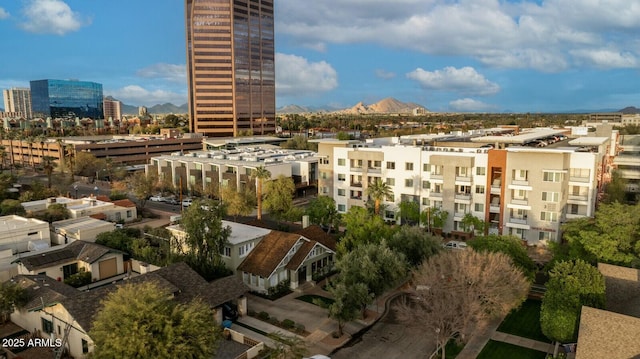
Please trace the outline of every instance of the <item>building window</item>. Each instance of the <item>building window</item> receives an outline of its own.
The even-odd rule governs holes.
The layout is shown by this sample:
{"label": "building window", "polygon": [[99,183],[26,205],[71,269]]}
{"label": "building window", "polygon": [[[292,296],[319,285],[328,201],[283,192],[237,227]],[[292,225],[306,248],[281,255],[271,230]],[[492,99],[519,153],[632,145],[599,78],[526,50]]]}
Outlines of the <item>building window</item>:
{"label": "building window", "polygon": [[346,190],[344,189],[338,189],[337,193],[339,197],[340,196],[345,196],[346,192]]}
{"label": "building window", "polygon": [[386,184],[389,186],[394,186],[395,184],[395,178],[386,178]]}
{"label": "building window", "polygon": [[395,168],[395,162],[387,162],[386,167],[388,169],[394,170]]}
{"label": "building window", "polygon": [[413,171],[413,162],[406,162],[405,165],[405,170],[409,171]]}
{"label": "building window", "polygon": [[476,185],[475,192],[477,194],[484,194],[485,192],[485,186],[483,185]]}
{"label": "building window", "polygon": [[345,181],[346,179],[346,175],[344,174],[338,174],[338,181]]}
{"label": "building window", "polygon": [[413,179],[405,179],[405,187],[413,187]]}
{"label": "building window", "polygon": [[430,164],[426,163],[424,164],[423,165],[423,171],[426,172],[430,172],[431,169]]}
{"label": "building window", "polygon": [[486,174],[486,168],[484,167],[477,167],[476,170],[476,175],[481,176],[487,175]]}
{"label": "building window", "polygon": [[555,212],[546,212],[542,211],[540,215],[540,220],[544,221],[553,222],[557,222],[558,220],[558,214]]}
{"label": "building window", "polygon": [[388,219],[395,219],[395,213],[394,211],[386,210],[385,211],[385,218]]}
{"label": "building window", "polygon": [[513,170],[512,175],[514,180],[519,181],[527,181],[528,179],[528,170]]}
{"label": "building window", "polygon": [[46,333],[51,334],[53,333],[53,325],[52,321],[48,320],[44,318],[41,318],[42,330],[42,331]]}
{"label": "building window", "polygon": [[321,171],[320,174],[321,179],[325,179],[325,181],[328,177],[327,172]]}
{"label": "building window", "polygon": [[422,199],[422,205],[426,206],[430,206],[430,202],[428,198],[424,197]]}
{"label": "building window", "polygon": [[132,216],[132,212],[131,210],[127,210],[126,214],[127,218],[131,218]]}
{"label": "building window", "polygon": [[559,198],[559,193],[557,192],[547,192],[543,191],[542,194],[542,201],[549,202],[558,202]]}
{"label": "building window", "polygon": [[395,201],[395,197],[394,194],[390,194],[392,195],[386,196],[386,201],[389,202],[393,202]]}
{"label": "building window", "polygon": [[571,168],[570,171],[570,177],[583,178],[589,178],[590,174],[590,169]]}
{"label": "building window", "polygon": [[220,253],[222,256],[229,257],[231,256],[231,248],[229,247],[224,247],[221,251]]}
{"label": "building window", "polygon": [[329,188],[327,187],[323,187],[322,186],[321,191],[324,194],[328,194],[329,192]]}
{"label": "building window", "polygon": [[475,203],[474,206],[474,211],[477,212],[484,212],[484,204],[482,203]]}
{"label": "building window", "polygon": [[88,343],[85,339],[81,339],[81,341],[82,353],[85,354],[89,352],[89,348]]}
{"label": "building window", "polygon": [[346,210],[346,205],[342,204],[338,204],[338,211],[341,212],[345,212]]}
{"label": "building window", "polygon": [[460,177],[467,177],[468,175],[468,168],[466,167],[456,167],[456,175]]}
{"label": "building window", "polygon": [[422,181],[422,188],[425,189],[430,189],[430,182],[428,181]]}
{"label": "building window", "polygon": [[546,232],[541,231],[539,234],[538,239],[541,241],[555,241],[556,237],[556,234],[552,232]]}
{"label": "building window", "polygon": [[339,158],[337,161],[338,166],[345,166],[346,164],[346,160],[343,158]]}
{"label": "building window", "polygon": [[543,181],[548,182],[561,182],[562,180],[562,172],[543,171]]}

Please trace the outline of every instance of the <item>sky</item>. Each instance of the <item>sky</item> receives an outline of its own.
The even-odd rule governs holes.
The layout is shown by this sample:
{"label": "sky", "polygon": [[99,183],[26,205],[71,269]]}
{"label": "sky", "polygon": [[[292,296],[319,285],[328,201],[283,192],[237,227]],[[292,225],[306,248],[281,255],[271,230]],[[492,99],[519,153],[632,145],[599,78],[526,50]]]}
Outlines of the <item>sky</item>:
{"label": "sky", "polygon": [[[640,2],[632,0],[332,0],[274,0],[275,11],[277,107],[293,104],[305,106],[347,108],[361,101],[368,105],[387,97],[419,104],[438,112],[561,112],[581,110],[621,109],[627,106],[640,106]],[[2,0],[0,4],[0,35],[3,55],[0,59],[0,88],[28,87],[30,79],[77,79],[102,83],[105,96],[110,95],[129,105],[146,106],[169,102],[179,105],[186,102],[184,1],[176,0]]]}

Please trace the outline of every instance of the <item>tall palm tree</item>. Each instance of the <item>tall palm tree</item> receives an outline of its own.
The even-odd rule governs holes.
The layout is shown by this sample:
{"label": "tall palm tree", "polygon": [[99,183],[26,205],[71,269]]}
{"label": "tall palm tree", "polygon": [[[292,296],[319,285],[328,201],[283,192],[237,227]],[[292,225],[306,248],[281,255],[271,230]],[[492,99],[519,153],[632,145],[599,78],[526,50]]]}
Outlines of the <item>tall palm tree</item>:
{"label": "tall palm tree", "polygon": [[253,174],[256,179],[256,186],[257,208],[257,219],[260,220],[262,219],[262,192],[263,180],[269,179],[271,176],[271,172],[267,170],[264,166],[260,166],[255,170]]}
{"label": "tall palm tree", "polygon": [[44,156],[42,159],[43,168],[45,173],[47,176],[48,184],[48,188],[50,189],[51,188],[51,184],[53,171],[57,165],[54,158],[50,156]]}
{"label": "tall palm tree", "polygon": [[33,148],[34,138],[32,137],[28,137],[26,140],[29,150],[29,158],[28,162],[32,167],[35,173],[35,165],[33,159]]}
{"label": "tall palm tree", "polygon": [[4,170],[5,161],[7,156],[6,147],[2,145],[0,145],[0,170]]}
{"label": "tall palm tree", "polygon": [[374,200],[375,204],[374,209],[374,213],[379,216],[380,208],[380,204],[382,200],[392,195],[392,191],[389,185],[385,182],[378,178],[373,182],[368,185],[367,192],[368,196]]}
{"label": "tall palm tree", "polygon": [[73,145],[69,144],[68,143],[65,147],[65,155],[69,164],[70,174],[72,181],[74,177],[74,164],[75,156],[74,149]]}
{"label": "tall palm tree", "polygon": [[58,148],[58,154],[60,161],[60,170],[64,178],[64,172],[66,164],[65,161],[64,143],[62,139],[60,138],[56,139],[56,141]]}

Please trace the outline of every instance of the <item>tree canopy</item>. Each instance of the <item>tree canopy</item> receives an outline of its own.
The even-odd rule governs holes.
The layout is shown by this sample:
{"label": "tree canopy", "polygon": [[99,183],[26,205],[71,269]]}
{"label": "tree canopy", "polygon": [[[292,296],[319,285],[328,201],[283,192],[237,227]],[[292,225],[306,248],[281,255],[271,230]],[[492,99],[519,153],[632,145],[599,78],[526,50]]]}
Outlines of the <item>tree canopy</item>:
{"label": "tree canopy", "polygon": [[21,308],[29,301],[29,296],[25,289],[24,289],[17,284],[11,281],[7,281],[0,284],[0,314],[2,317],[2,322],[6,321],[11,313],[17,308]]}
{"label": "tree canopy", "polygon": [[388,197],[392,195],[392,190],[390,186],[385,182],[378,178],[374,182],[369,184],[367,190],[367,195],[371,197],[374,201],[374,213],[379,216],[380,213],[380,205],[381,201]]}
{"label": "tree canopy", "polygon": [[399,231],[392,235],[387,242],[389,248],[398,253],[402,253],[411,267],[416,267],[421,264],[424,260],[438,253],[442,249],[440,237],[433,236],[422,228],[418,227],[405,225],[401,227]]}
{"label": "tree canopy", "polygon": [[549,338],[555,341],[565,343],[577,341],[577,336],[581,309],[583,305],[603,309],[605,301],[605,283],[603,275],[593,266],[582,260],[562,261],[557,263],[549,273],[550,278],[546,285],[547,290],[543,298],[540,317],[542,332]]}
{"label": "tree canopy", "polygon": [[295,186],[292,178],[279,175],[277,179],[267,182],[265,187],[265,192],[263,204],[265,209],[273,216],[276,218],[284,218],[293,206],[293,197],[295,190]]}
{"label": "tree canopy", "polygon": [[491,234],[493,235],[475,237],[473,240],[467,242],[470,247],[477,251],[500,252],[505,254],[510,257],[514,264],[521,270],[525,276],[531,280],[535,278],[536,266],[532,259],[528,256],[526,248],[519,239],[513,236],[503,236]]}
{"label": "tree canopy", "polygon": [[332,228],[336,228],[339,226],[340,218],[340,214],[336,208],[336,203],[333,198],[326,196],[319,196],[311,200],[308,205],[306,210],[306,214],[309,215],[309,219],[311,223],[327,227],[327,232],[330,232]]}
{"label": "tree canopy", "polygon": [[140,207],[144,207],[148,198],[152,196],[158,187],[158,180],[157,176],[151,173],[147,174],[143,172],[137,172],[128,178],[128,183],[129,187],[133,193],[140,203]]}
{"label": "tree canopy", "polygon": [[343,222],[346,228],[346,233],[340,241],[338,248],[341,253],[349,252],[359,245],[372,243],[376,244],[380,243],[382,239],[390,238],[395,229],[385,224],[381,216],[374,215],[362,207],[352,206],[347,213],[342,216]]}
{"label": "tree canopy", "polygon": [[90,335],[96,345],[92,357],[98,359],[149,357],[147,358],[210,358],[214,356],[221,334],[218,326],[212,324],[212,314],[209,308],[199,300],[186,304],[179,304],[170,297],[168,293],[153,283],[142,283],[137,285],[127,284],[108,294],[102,303],[102,310],[96,315]]}

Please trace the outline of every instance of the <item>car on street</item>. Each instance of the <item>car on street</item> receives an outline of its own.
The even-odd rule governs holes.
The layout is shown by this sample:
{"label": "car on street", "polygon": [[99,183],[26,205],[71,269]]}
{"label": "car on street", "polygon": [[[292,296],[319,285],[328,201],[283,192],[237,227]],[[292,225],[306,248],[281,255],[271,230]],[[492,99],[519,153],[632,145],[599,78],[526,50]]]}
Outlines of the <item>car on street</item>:
{"label": "car on street", "polygon": [[149,200],[153,202],[161,202],[165,201],[165,198],[159,195],[157,195],[149,197]]}
{"label": "car on street", "polygon": [[467,249],[467,245],[465,242],[457,241],[450,241],[442,245],[445,249],[460,250],[465,250]]}
{"label": "car on street", "polygon": [[181,203],[176,199],[172,197],[168,198],[167,197],[164,201],[165,203],[173,205],[177,205]]}
{"label": "car on street", "polygon": [[192,204],[193,200],[191,199],[184,199],[182,202],[182,207],[188,207]]}

